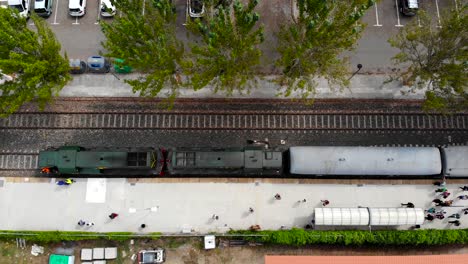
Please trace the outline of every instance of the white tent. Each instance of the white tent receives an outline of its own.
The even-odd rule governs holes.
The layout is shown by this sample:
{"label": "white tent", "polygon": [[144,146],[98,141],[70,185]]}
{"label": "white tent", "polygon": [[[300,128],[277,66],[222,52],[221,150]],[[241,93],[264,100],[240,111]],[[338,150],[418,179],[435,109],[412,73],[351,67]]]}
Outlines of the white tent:
{"label": "white tent", "polygon": [[336,226],[382,226],[405,225],[421,225],[424,221],[424,211],[420,208],[315,208],[315,225]]}
{"label": "white tent", "polygon": [[369,213],[367,208],[315,208],[315,225],[324,225],[335,226],[339,225],[343,226],[346,225],[351,225],[360,226],[369,224]]}
{"label": "white tent", "polygon": [[423,209],[419,208],[369,208],[370,216],[370,225],[375,226],[381,226],[404,225],[419,225],[423,224],[424,220],[424,213]]}

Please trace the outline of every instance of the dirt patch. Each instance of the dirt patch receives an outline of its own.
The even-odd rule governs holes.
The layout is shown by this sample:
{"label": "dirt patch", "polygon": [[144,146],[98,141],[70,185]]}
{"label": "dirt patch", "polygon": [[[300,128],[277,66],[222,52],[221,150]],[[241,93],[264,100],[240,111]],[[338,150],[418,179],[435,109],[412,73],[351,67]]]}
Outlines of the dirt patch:
{"label": "dirt patch", "polygon": [[132,256],[142,249],[148,249],[156,247],[161,247],[166,249],[166,263],[175,264],[195,264],[202,263],[206,264],[231,263],[264,263],[264,256],[267,255],[420,255],[443,254],[468,254],[468,245],[461,245],[437,247],[412,247],[412,249],[404,248],[387,248],[383,249],[378,247],[315,246],[297,247],[271,246],[247,246],[223,247],[208,251],[203,250],[202,238],[162,238],[157,240],[141,239],[130,241],[119,242],[103,240],[58,243],[43,245],[45,249],[45,254],[36,257],[30,254],[32,243],[27,243],[26,248],[22,249],[17,247],[15,241],[0,242],[0,263],[31,264],[41,264],[48,263],[48,259],[49,255],[65,250],[71,250],[78,260],[81,248],[104,247],[118,247],[118,259],[112,261],[108,261],[109,264],[115,263],[124,264],[137,263],[132,260]]}

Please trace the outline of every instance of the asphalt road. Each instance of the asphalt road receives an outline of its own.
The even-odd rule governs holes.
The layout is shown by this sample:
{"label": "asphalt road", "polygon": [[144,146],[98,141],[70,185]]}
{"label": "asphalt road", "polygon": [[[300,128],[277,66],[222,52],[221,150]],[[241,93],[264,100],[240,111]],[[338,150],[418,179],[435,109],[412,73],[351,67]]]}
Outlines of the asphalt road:
{"label": "asphalt road", "polygon": [[[383,0],[369,9],[363,19],[368,25],[354,52],[349,52],[351,67],[350,71],[354,70],[356,64],[360,63],[364,66],[361,72],[389,72],[393,66],[390,59],[397,51],[388,44],[387,39],[411,21],[418,17],[407,18],[398,13],[395,8],[396,0]],[[105,39],[97,22],[102,19],[99,16],[99,1],[87,1],[87,14],[80,18],[73,18],[68,15],[68,0],[55,0],[53,13],[47,21],[70,58],[79,58],[83,59],[96,54],[103,50],[100,43]],[[275,35],[281,26],[291,20],[291,9],[290,0],[265,0],[260,2],[257,8],[260,18],[260,22],[265,25],[265,42],[260,46],[264,53],[263,64],[263,71],[271,73],[273,68],[270,64],[278,55],[275,49],[276,43]],[[420,2],[421,9],[426,11],[438,24],[443,11],[455,7],[455,0],[429,0]],[[187,36],[184,24],[186,20],[186,0],[175,0],[177,15],[177,35],[182,41],[187,41]],[[459,5],[467,0],[457,0]],[[113,18],[105,20],[111,22]]]}

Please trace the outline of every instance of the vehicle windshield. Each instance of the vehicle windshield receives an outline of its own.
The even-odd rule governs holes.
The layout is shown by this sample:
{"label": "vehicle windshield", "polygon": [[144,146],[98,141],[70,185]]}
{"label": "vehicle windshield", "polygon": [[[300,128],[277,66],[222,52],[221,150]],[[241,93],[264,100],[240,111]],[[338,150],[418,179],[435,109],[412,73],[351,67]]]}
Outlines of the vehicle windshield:
{"label": "vehicle windshield", "polygon": [[46,13],[47,12],[45,8],[41,8],[33,10],[37,13]]}
{"label": "vehicle windshield", "polygon": [[196,13],[200,13],[203,9],[203,1],[201,0],[193,0],[191,3],[191,5],[192,11]]}
{"label": "vehicle windshield", "polygon": [[24,11],[24,9],[22,5],[13,5],[14,8],[18,9],[20,13]]}
{"label": "vehicle windshield", "polygon": [[70,12],[80,12],[80,9],[78,8],[74,8],[70,9]]}

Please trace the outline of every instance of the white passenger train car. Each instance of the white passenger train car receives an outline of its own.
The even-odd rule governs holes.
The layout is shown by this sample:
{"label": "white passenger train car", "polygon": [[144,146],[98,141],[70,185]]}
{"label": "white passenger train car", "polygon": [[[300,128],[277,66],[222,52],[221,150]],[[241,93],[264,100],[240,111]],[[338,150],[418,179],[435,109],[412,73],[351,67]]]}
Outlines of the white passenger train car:
{"label": "white passenger train car", "polygon": [[374,175],[401,176],[407,176],[440,175],[442,172],[442,161],[439,149],[435,147],[342,147],[320,146],[298,146],[290,148],[290,173],[294,175]]}
{"label": "white passenger train car", "polygon": [[452,146],[450,147],[442,148],[442,151],[444,163],[444,175],[448,177],[468,177],[468,146]]}

